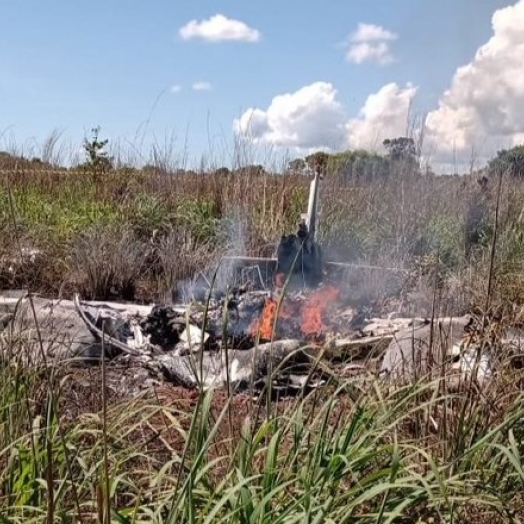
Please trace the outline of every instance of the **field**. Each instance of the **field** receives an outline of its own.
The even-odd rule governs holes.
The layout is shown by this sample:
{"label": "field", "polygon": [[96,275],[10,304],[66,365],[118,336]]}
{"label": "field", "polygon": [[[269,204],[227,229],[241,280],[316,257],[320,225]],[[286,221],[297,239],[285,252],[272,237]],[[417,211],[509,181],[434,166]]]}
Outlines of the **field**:
{"label": "field", "polygon": [[[50,364],[37,371],[14,365],[8,357],[24,351],[24,342],[3,337],[0,343],[0,522],[319,523],[476,523],[524,521],[524,413],[522,371],[503,364],[485,389],[472,381],[457,391],[449,391],[439,383],[423,379],[395,390],[372,375],[361,381],[338,380],[310,394],[276,399],[187,390],[161,384],[134,398],[113,386],[121,371],[110,364],[86,369],[56,369]],[[68,169],[21,161],[5,163],[0,171],[0,289],[25,288],[45,296],[69,298],[77,290],[86,298],[129,300],[145,302],[170,300],[177,285],[229,254],[271,256],[282,234],[295,231],[298,217],[307,207],[309,177],[294,173],[272,174],[254,165],[235,170],[173,171],[164,168]],[[486,319],[486,342],[492,325],[521,327],[524,301],[524,264],[523,223],[524,185],[506,173],[490,175],[486,185],[479,184],[479,173],[462,176],[439,176],[399,170],[386,176],[350,177],[327,172],[322,188],[320,240],[329,259],[406,269],[408,275],[397,295],[411,314],[461,314],[472,310]],[[388,272],[384,272],[361,299],[387,304]],[[500,354],[502,364],[511,356]]]}

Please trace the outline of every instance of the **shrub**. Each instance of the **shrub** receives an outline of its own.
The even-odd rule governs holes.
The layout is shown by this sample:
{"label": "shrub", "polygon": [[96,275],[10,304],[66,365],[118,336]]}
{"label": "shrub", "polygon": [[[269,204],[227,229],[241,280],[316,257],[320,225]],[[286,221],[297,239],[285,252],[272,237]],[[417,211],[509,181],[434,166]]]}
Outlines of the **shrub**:
{"label": "shrub", "polygon": [[144,264],[150,249],[149,244],[138,238],[129,226],[116,227],[112,225],[94,227],[79,235],[73,242],[69,259],[69,266],[73,276],[78,280],[78,284],[82,293],[86,298],[95,299],[107,299],[111,297],[121,297],[127,300],[132,300],[135,296],[138,278],[144,272]]}

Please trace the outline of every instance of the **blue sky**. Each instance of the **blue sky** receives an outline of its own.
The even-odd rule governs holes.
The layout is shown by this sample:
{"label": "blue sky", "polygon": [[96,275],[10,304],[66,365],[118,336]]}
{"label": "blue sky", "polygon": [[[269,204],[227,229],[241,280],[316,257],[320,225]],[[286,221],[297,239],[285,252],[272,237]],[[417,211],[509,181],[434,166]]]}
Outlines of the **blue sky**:
{"label": "blue sky", "polygon": [[[402,134],[409,115],[432,113],[430,147],[435,162],[448,162],[459,153],[465,163],[473,148],[486,156],[501,143],[516,143],[522,138],[521,119],[508,120],[506,115],[523,101],[524,87],[513,55],[524,42],[518,23],[524,20],[524,0],[441,0],[433,2],[416,0],[369,0],[365,2],[330,0],[248,2],[237,0],[204,1],[132,0],[4,0],[0,4],[0,130],[3,142],[41,143],[55,127],[63,131],[63,140],[79,145],[91,128],[100,124],[103,137],[147,151],[152,140],[161,147],[174,136],[177,152],[186,149],[191,163],[204,156],[217,163],[228,163],[235,132],[262,146],[291,151],[292,156],[318,148],[378,147],[383,132]],[[499,100],[488,101],[492,88],[486,85],[486,93],[477,93],[479,82],[493,82],[493,62],[477,53],[493,39],[497,62],[508,61],[505,95],[516,98],[497,116],[492,114]],[[498,27],[491,25],[494,12],[500,12]],[[467,67],[463,78],[456,72],[460,66]],[[454,144],[440,144],[450,136]],[[496,141],[486,146],[493,136]]]}

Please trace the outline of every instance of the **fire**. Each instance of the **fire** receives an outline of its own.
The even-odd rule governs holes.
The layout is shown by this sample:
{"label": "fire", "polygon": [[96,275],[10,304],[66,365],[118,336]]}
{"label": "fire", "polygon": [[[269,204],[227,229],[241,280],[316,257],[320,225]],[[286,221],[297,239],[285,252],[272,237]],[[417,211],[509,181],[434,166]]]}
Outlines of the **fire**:
{"label": "fire", "polygon": [[273,325],[277,310],[278,305],[277,301],[270,297],[267,298],[260,318],[255,319],[250,328],[250,334],[254,337],[258,335],[263,339],[271,339],[273,332]]}
{"label": "fire", "polygon": [[324,328],[322,317],[330,302],[337,299],[339,295],[339,290],[332,285],[316,290],[303,305],[301,313],[301,329],[303,334],[307,336],[320,336]]}
{"label": "fire", "polygon": [[297,304],[288,302],[286,299],[280,305],[280,309],[276,299],[267,297],[262,313],[260,317],[255,319],[252,323],[249,330],[250,335],[254,337],[258,335],[263,339],[271,339],[273,334],[273,327],[276,319],[300,319],[300,329],[303,336],[310,337],[317,337],[321,335],[325,327],[323,321],[324,314],[330,303],[338,298],[339,294],[339,290],[333,286],[328,286],[315,290],[297,309]]}

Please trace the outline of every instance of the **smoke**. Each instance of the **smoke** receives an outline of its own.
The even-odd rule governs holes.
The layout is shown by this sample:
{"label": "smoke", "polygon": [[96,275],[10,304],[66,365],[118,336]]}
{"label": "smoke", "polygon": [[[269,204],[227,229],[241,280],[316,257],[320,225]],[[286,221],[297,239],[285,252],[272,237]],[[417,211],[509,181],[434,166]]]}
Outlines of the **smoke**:
{"label": "smoke", "polygon": [[223,256],[216,271],[213,289],[220,293],[225,293],[227,287],[232,285],[235,281],[235,275],[238,264],[234,259],[227,257],[239,257],[247,255],[247,222],[238,209],[234,209],[225,216],[220,223],[217,232],[217,242],[219,246],[223,246]]}
{"label": "smoke", "polygon": [[188,303],[192,301],[204,301],[210,296],[214,298],[220,298],[224,296],[227,290],[236,280],[236,272],[238,264],[233,257],[240,257],[247,254],[247,222],[238,209],[233,209],[220,220],[216,227],[214,240],[217,254],[216,262],[209,265],[189,279],[177,283],[176,288],[173,293],[173,302]]}

